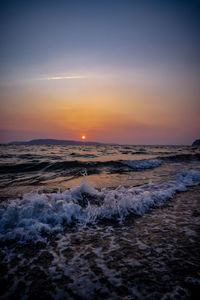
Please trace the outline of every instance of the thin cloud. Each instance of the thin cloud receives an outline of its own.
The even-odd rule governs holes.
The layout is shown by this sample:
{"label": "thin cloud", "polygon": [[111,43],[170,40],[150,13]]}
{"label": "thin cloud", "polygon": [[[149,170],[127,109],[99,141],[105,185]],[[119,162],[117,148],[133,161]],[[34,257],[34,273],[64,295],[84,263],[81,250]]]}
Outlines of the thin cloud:
{"label": "thin cloud", "polygon": [[41,80],[57,80],[72,79],[80,79],[87,78],[87,76],[83,75],[70,75],[68,76],[54,76],[42,78],[38,79]]}

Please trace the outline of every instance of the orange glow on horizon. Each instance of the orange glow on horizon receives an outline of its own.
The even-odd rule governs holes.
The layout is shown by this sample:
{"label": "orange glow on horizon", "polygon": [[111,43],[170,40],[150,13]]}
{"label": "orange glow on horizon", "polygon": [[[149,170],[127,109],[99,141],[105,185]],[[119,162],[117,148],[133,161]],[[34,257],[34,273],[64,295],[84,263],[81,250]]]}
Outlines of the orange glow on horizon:
{"label": "orange glow on horizon", "polygon": [[[5,98],[1,103],[1,112],[0,125],[2,132],[0,131],[2,141],[9,142],[15,140],[27,140],[41,138],[51,138],[77,140],[84,142],[89,140],[106,143],[121,143],[126,144],[133,143],[135,144],[184,143],[186,132],[189,140],[190,135],[196,136],[196,132],[199,132],[198,111],[198,104],[194,98],[190,104],[188,101],[190,94],[186,93],[182,98],[182,91],[174,94],[173,88],[168,93],[145,86],[142,90],[140,86],[118,83],[114,83],[112,77],[99,82],[96,78],[88,78],[84,83],[80,80],[69,80],[67,89],[62,80],[52,80],[52,86],[47,85],[48,80],[34,82],[34,86],[25,86],[23,90],[9,91],[9,102],[6,94]],[[191,119],[190,128],[186,128],[185,123],[185,119]]]}

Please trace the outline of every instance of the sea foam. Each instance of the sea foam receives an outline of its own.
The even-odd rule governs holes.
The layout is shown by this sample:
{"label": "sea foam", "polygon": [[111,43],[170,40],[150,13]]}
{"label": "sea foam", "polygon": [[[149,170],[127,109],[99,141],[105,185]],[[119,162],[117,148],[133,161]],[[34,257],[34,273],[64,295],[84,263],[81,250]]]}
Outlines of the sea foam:
{"label": "sea foam", "polygon": [[63,192],[51,193],[52,194],[35,192],[24,194],[23,198],[8,201],[0,205],[0,240],[3,241],[13,239],[23,242],[30,240],[44,240],[44,235],[53,233],[61,232],[68,226],[74,224],[78,226],[83,226],[96,223],[100,220],[109,219],[113,219],[122,223],[129,214],[133,214],[143,216],[148,210],[161,205],[167,200],[174,196],[176,192],[187,191],[187,187],[196,185],[200,183],[200,171],[196,170],[182,170],[176,174],[173,180],[159,183],[151,183],[137,187],[132,187],[128,188],[120,186],[115,189],[111,190],[105,188],[100,191],[97,190],[87,182],[87,178],[78,186],[72,189],[67,190]]}
{"label": "sea foam", "polygon": [[143,159],[141,160],[128,160],[121,162],[124,164],[134,169],[143,169],[154,168],[160,166],[162,164],[162,160],[160,159]]}

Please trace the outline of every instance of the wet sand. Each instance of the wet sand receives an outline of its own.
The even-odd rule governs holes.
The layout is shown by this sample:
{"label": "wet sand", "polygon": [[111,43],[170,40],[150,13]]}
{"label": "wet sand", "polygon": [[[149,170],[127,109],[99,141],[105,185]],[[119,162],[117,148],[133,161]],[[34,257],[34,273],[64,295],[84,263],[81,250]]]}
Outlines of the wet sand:
{"label": "wet sand", "polygon": [[198,299],[200,291],[200,185],[186,192],[178,194],[163,206],[153,210],[142,217],[129,216],[124,225],[120,225],[111,222],[93,227],[67,230],[65,234],[49,237],[47,243],[39,242],[35,244],[17,245],[11,244],[1,245],[0,258],[1,263],[0,270],[1,284],[0,299]]}

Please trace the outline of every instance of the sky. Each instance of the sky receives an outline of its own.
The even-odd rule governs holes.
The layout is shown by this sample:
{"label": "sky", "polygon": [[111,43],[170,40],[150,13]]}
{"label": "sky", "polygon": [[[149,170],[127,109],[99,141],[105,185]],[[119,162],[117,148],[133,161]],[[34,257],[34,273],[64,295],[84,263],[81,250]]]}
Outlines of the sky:
{"label": "sky", "polygon": [[122,0],[80,1],[76,0],[40,1],[8,1],[1,1],[0,24],[1,43],[0,52],[0,142],[5,143],[18,140],[28,140],[40,138],[48,138],[80,140],[81,136],[85,135],[87,140],[109,143],[132,144],[179,144],[184,145],[191,144],[195,139],[200,138],[200,124],[199,120],[200,110],[200,80],[200,6],[199,1],[169,0]]}

